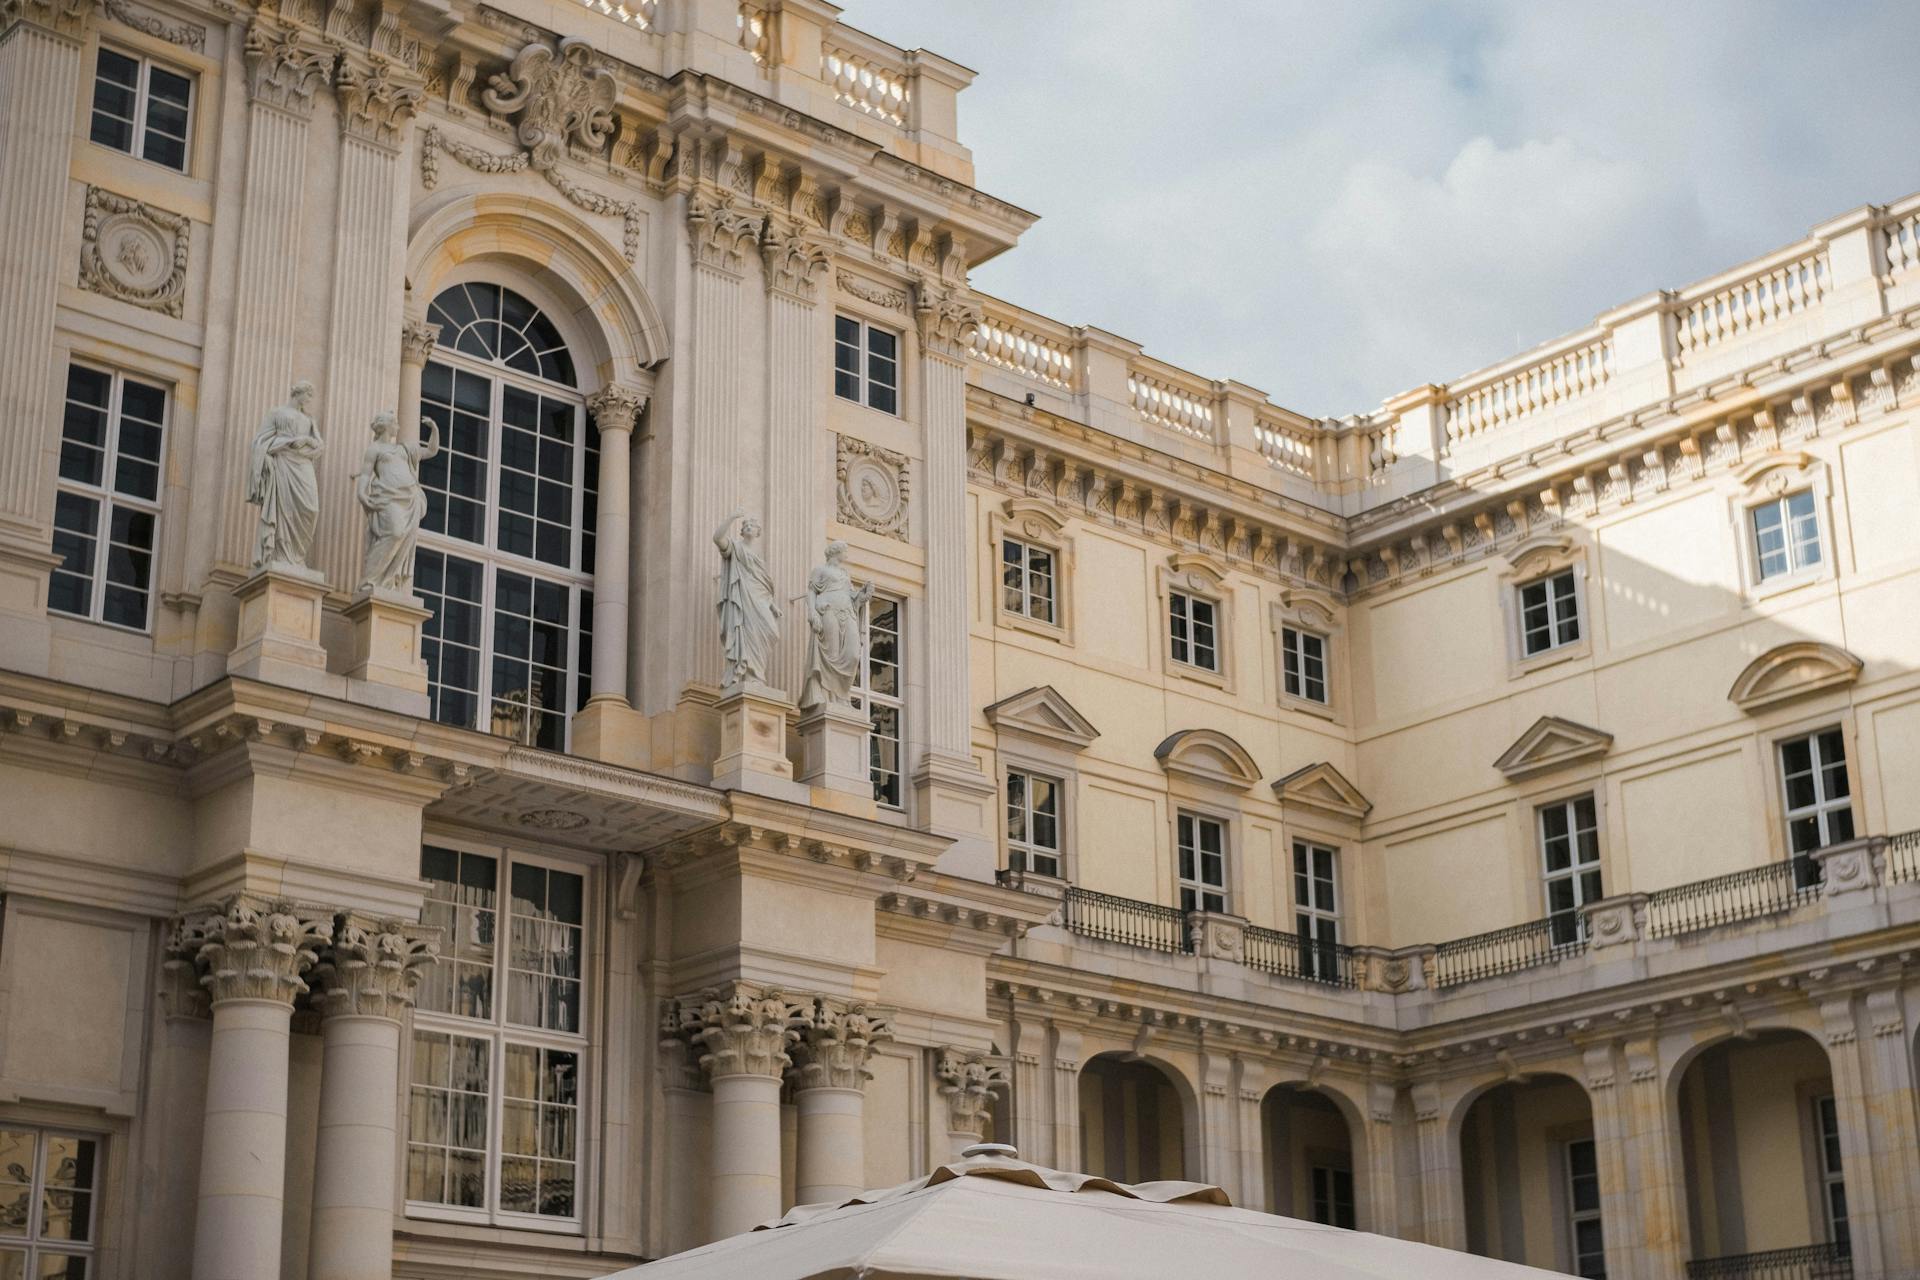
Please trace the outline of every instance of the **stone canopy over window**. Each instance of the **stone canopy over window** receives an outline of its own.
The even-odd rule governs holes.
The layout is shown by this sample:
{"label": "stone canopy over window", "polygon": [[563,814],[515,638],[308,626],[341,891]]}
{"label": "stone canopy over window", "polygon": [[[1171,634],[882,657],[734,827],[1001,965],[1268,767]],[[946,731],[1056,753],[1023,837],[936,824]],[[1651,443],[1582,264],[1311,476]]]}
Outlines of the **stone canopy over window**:
{"label": "stone canopy over window", "polygon": [[1758,656],[1741,672],[1728,692],[1728,699],[1748,713],[1827,689],[1849,685],[1857,679],[1864,665],[1861,659],[1843,649],[1822,642],[1802,641],[1779,645]]}
{"label": "stone canopy over window", "polygon": [[1201,783],[1233,790],[1245,790],[1260,780],[1261,771],[1247,750],[1229,736],[1211,729],[1193,729],[1176,732],[1165,739],[1155,749],[1155,757],[1167,773]]}

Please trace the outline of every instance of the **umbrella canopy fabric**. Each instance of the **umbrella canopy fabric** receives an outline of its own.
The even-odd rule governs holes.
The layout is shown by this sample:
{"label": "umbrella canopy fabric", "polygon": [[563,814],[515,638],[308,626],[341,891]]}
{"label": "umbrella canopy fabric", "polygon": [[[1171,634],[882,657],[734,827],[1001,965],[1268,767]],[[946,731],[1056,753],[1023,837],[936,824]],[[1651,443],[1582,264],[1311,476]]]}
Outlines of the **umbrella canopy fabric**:
{"label": "umbrella canopy fabric", "polygon": [[609,1277],[613,1280],[709,1280],[738,1277],[760,1280],[1164,1280],[1202,1270],[1208,1280],[1543,1280],[1553,1273],[1442,1249],[1233,1207],[1220,1188],[1182,1181],[1125,1185],[986,1154],[946,1164],[924,1178],[836,1205],[798,1206],[780,1222]]}

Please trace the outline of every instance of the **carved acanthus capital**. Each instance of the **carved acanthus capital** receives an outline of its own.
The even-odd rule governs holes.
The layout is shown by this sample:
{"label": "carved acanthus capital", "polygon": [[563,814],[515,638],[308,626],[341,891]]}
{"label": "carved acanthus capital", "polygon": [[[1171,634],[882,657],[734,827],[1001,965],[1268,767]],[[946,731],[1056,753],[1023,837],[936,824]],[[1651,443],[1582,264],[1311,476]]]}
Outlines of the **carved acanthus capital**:
{"label": "carved acanthus capital", "polygon": [[760,245],[766,276],[767,288],[806,303],[814,302],[818,291],[817,283],[831,265],[831,256],[823,243],[797,230],[783,228],[768,220]]}
{"label": "carved acanthus capital", "polygon": [[779,1078],[792,1063],[788,1050],[811,1019],[811,1008],[778,990],[734,983],[681,1000],[679,1011],[682,1033],[698,1053],[698,1062],[711,1078],[745,1074]]}
{"label": "carved acanthus capital", "polygon": [[401,331],[401,360],[403,367],[423,368],[439,340],[440,326],[416,319],[404,320]]}
{"label": "carved acanthus capital", "polygon": [[736,207],[735,196],[731,191],[700,189],[689,197],[687,217],[695,260],[701,264],[731,270],[736,268],[747,247],[759,239],[764,219],[756,213]]}
{"label": "carved acanthus capital", "polygon": [[965,290],[922,276],[916,280],[914,291],[914,311],[923,347],[930,353],[958,360],[964,358],[973,345],[984,317],[982,310]]}
{"label": "carved acanthus capital", "polygon": [[247,30],[243,50],[247,68],[247,81],[250,98],[306,117],[311,111],[314,88],[325,82],[334,63],[334,54],[323,48],[309,45],[296,28],[278,29],[257,20]]}
{"label": "carved acanthus capital", "polygon": [[308,989],[303,977],[332,936],[333,920],[329,912],[288,902],[238,894],[218,904],[189,913],[176,921],[169,947],[172,958],[192,962],[213,1004],[240,999],[275,1000],[291,1007],[296,996]]}
{"label": "carved acanthus capital", "polygon": [[683,1007],[680,1001],[669,999],[661,1003],[659,1051],[661,1056],[662,1088],[703,1092],[708,1085],[699,1062],[700,1050],[691,1039],[693,1027],[683,1015]]}
{"label": "carved acanthus capital", "polygon": [[939,1092],[946,1098],[949,1110],[949,1133],[969,1133],[983,1138],[989,1121],[993,1090],[1009,1087],[1009,1075],[1005,1065],[984,1054],[946,1048],[941,1050],[935,1066]]}
{"label": "carved acanthus capital", "polygon": [[0,35],[19,23],[28,23],[65,36],[77,38],[84,34],[95,10],[95,0],[0,0]]}
{"label": "carved acanthus capital", "polygon": [[342,135],[362,140],[389,150],[397,150],[406,126],[424,96],[424,80],[400,71],[382,59],[358,64],[353,60],[342,59],[336,77]]}
{"label": "carved acanthus capital", "polygon": [[601,390],[589,396],[586,403],[598,430],[603,433],[610,431],[631,431],[648,402],[648,395],[637,388],[620,384],[610,384]]}
{"label": "carved acanthus capital", "polygon": [[557,49],[537,40],[518,51],[506,73],[492,76],[481,100],[490,112],[502,117],[518,113],[516,140],[528,151],[532,168],[547,171],[565,157],[569,142],[599,153],[614,129],[613,109],[618,91],[613,75],[602,65],[589,42],[572,37],[560,39]]}
{"label": "carved acanthus capital", "polygon": [[424,969],[439,960],[439,930],[430,926],[389,918],[374,918],[354,912],[342,915],[336,923],[332,944],[319,959],[313,973],[320,1007],[327,1016],[366,1016],[400,1020],[414,1003],[417,986]]}
{"label": "carved acanthus capital", "polygon": [[802,1031],[793,1051],[797,1089],[820,1088],[863,1089],[871,1074],[867,1067],[876,1045],[892,1038],[891,1022],[884,1012],[858,1003],[846,1004],[823,1000],[817,1001],[811,1021]]}

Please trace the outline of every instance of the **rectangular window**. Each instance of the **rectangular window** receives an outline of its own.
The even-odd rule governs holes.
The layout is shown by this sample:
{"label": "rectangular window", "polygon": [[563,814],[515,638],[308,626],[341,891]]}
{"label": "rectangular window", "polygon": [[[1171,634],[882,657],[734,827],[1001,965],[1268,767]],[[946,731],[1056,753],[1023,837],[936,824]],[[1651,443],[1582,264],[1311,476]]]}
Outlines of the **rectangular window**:
{"label": "rectangular window", "polygon": [[1835,1097],[1828,1095],[1814,1099],[1814,1117],[1818,1150],[1823,1213],[1828,1241],[1844,1248],[1850,1246],[1847,1203],[1842,1164],[1841,1147]]}
{"label": "rectangular window", "polygon": [[1183,911],[1201,910],[1223,912],[1227,909],[1226,874],[1226,844],[1224,824],[1215,819],[1182,811],[1177,816],[1177,833],[1180,906]]}
{"label": "rectangular window", "polygon": [[98,50],[89,137],[94,143],[182,172],[186,171],[193,79],[143,58],[102,46]]}
{"label": "rectangular window", "polygon": [[1055,597],[1056,581],[1054,552],[1013,539],[1002,539],[1003,607],[1006,611],[1028,617],[1036,621],[1052,624],[1057,621]]}
{"label": "rectangular window", "polygon": [[1053,779],[1021,770],[1009,770],[1007,774],[1007,822],[1008,864],[1010,869],[1057,877],[1061,875],[1060,783]]}
{"label": "rectangular window", "polygon": [[1567,1142],[1564,1149],[1568,1182],[1569,1242],[1575,1276],[1605,1280],[1606,1273],[1596,1144],[1591,1138]]}
{"label": "rectangular window", "polygon": [[901,602],[877,595],[868,602],[866,623],[867,661],[855,693],[855,704],[868,712],[870,723],[870,770],[876,803],[891,809],[904,809],[902,765],[904,700],[901,666],[902,659]]}
{"label": "rectangular window", "polygon": [[1291,627],[1282,627],[1283,686],[1286,695],[1324,704],[1328,702],[1326,675],[1326,644],[1325,637]]}
{"label": "rectangular window", "polygon": [[1337,889],[1337,854],[1333,848],[1296,840],[1292,847],[1293,870],[1293,891],[1301,975],[1329,982],[1338,980],[1339,911]]}
{"label": "rectangular window", "polygon": [[0,1127],[0,1276],[10,1280],[88,1280],[96,1274],[94,1267],[97,1230],[100,1143],[98,1138],[9,1125]]}
{"label": "rectangular window", "polygon": [[1822,559],[1819,529],[1813,492],[1807,488],[1751,508],[1751,515],[1759,575],[1761,581],[1816,567]]}
{"label": "rectangular window", "polygon": [[[423,920],[443,931],[445,957],[421,984],[413,1036],[407,1152],[408,1202],[500,1222],[577,1222],[576,1184],[583,1035],[582,1002],[585,878],[577,872],[539,862],[425,846],[421,874],[429,889]],[[501,896],[505,897],[508,928],[499,930]],[[505,975],[504,1000],[497,999],[498,975]]]}
{"label": "rectangular window", "polygon": [[1547,911],[1554,946],[1575,944],[1585,936],[1585,920],[1579,908],[1603,896],[1597,837],[1596,805],[1593,796],[1589,794],[1541,807],[1537,810]]}
{"label": "rectangular window", "polygon": [[889,414],[897,414],[899,389],[898,334],[874,327],[849,316],[839,315],[835,317],[835,392],[837,396]]}
{"label": "rectangular window", "polygon": [[1779,743],[1789,853],[1793,861],[1796,885],[1809,887],[1821,882],[1820,868],[1811,856],[1816,849],[1854,839],[1855,833],[1843,739],[1837,727]]}
{"label": "rectangular window", "polygon": [[1210,600],[1176,591],[1169,593],[1169,614],[1171,657],[1176,662],[1213,672],[1219,671],[1216,605]]}
{"label": "rectangular window", "polygon": [[160,509],[161,472],[168,394],[164,388],[118,374],[71,363],[68,372],[58,469],[53,550],[62,563],[50,574],[49,610],[144,632],[150,624],[153,568]]}
{"label": "rectangular window", "polygon": [[1525,656],[1531,656],[1577,641],[1581,635],[1575,576],[1573,570],[1569,569],[1519,587],[1521,605],[1522,650]]}
{"label": "rectangular window", "polygon": [[1349,1230],[1355,1227],[1353,1176],[1351,1170],[1316,1165],[1311,1167],[1312,1221]]}

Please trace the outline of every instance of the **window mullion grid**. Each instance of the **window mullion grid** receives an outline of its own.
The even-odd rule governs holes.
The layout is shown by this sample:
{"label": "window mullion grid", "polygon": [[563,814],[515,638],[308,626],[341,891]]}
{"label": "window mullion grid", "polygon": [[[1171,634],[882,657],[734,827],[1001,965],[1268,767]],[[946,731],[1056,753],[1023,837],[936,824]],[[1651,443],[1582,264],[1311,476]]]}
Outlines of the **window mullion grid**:
{"label": "window mullion grid", "polygon": [[131,155],[137,159],[145,159],[148,101],[152,69],[151,63],[144,57],[137,59],[136,81],[133,110],[134,114],[131,145]]}

